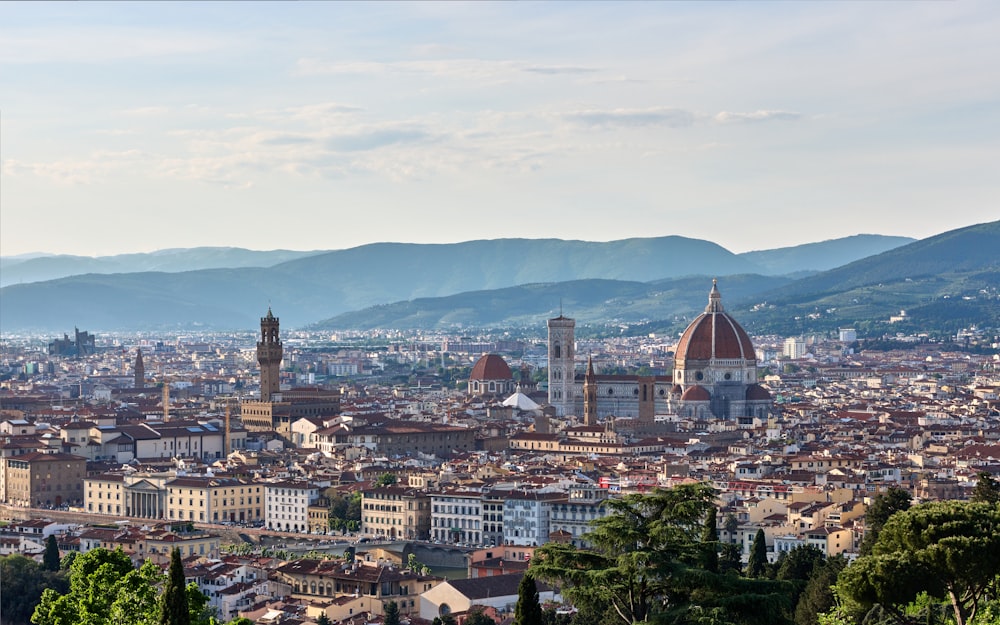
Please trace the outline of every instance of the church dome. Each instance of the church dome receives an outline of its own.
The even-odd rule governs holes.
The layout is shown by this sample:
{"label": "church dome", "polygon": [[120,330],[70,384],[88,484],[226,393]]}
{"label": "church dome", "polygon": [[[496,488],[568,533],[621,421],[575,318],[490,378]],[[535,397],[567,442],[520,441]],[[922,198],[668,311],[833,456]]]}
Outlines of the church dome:
{"label": "church dome", "polygon": [[699,385],[694,385],[685,390],[681,398],[682,401],[711,401],[711,394],[703,387]]}
{"label": "church dome", "polygon": [[486,381],[487,380],[512,380],[513,376],[509,367],[502,357],[496,354],[486,354],[479,359],[473,367],[470,376],[470,380]]}
{"label": "church dome", "polygon": [[751,340],[743,328],[722,309],[721,298],[715,280],[709,298],[709,303],[704,312],[691,323],[682,335],[675,353],[675,362],[696,361],[707,361],[713,359],[739,359],[755,361],[756,357]]}
{"label": "church dome", "polygon": [[772,399],[770,392],[759,384],[752,384],[747,388],[746,395],[746,400],[751,401],[768,400]]}

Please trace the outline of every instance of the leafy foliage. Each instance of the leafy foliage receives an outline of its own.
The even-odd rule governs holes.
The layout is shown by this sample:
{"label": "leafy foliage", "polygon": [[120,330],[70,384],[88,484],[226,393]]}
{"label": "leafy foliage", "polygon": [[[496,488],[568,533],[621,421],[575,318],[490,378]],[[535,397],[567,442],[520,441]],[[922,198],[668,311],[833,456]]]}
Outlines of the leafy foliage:
{"label": "leafy foliage", "polygon": [[910,508],[912,497],[907,491],[896,487],[891,487],[884,492],[877,495],[873,500],[866,511],[866,533],[859,550],[861,555],[866,555],[870,553],[882,528],[891,516],[897,512],[908,510]]}
{"label": "leafy foliage", "polygon": [[174,548],[171,553],[170,566],[166,583],[160,601],[160,617],[158,621],[160,625],[191,625],[191,621],[187,597],[183,566],[179,549]]}
{"label": "leafy foliage", "polygon": [[515,615],[513,625],[543,625],[543,614],[539,599],[539,595],[534,577],[529,573],[526,572],[522,577],[518,589],[518,598],[515,609]]}
{"label": "leafy foliage", "polygon": [[55,535],[50,535],[46,540],[45,550],[43,556],[42,568],[48,571],[56,571],[60,570],[60,555]]}
{"label": "leafy foliage", "polygon": [[400,613],[398,605],[395,601],[390,601],[385,604],[384,611],[384,625],[400,625]]}
{"label": "leafy foliage", "polygon": [[841,573],[837,583],[837,593],[846,600],[853,602],[862,610],[870,609],[877,604],[890,613],[902,619],[903,608],[923,592],[933,597],[948,598],[952,605],[956,625],[966,625],[974,621],[979,606],[997,586],[1000,557],[1000,507],[986,503],[949,501],[923,504],[892,515],[882,529],[870,555],[863,556]]}
{"label": "leafy foliage", "polygon": [[977,474],[977,483],[973,490],[971,500],[975,502],[980,502],[994,504],[1000,503],[1000,484],[994,479],[990,473],[984,471]]}
{"label": "leafy foliage", "polygon": [[29,622],[35,607],[46,589],[51,589],[57,594],[68,590],[68,579],[66,575],[45,570],[33,560],[19,554],[13,554],[0,559],[0,579],[2,579],[3,591],[0,597],[0,609],[4,622],[13,625],[23,625]]}
{"label": "leafy foliage", "polygon": [[761,578],[766,577],[768,569],[767,553],[766,548],[766,538],[763,529],[758,529],[753,542],[747,563],[746,572],[747,577],[756,578]]}

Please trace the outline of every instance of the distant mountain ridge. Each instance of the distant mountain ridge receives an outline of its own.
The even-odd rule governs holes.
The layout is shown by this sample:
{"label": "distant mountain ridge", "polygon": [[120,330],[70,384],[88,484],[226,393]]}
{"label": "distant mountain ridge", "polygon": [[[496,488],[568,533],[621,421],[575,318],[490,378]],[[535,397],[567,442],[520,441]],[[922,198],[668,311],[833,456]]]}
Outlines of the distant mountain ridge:
{"label": "distant mountain ridge", "polygon": [[[64,331],[75,326],[95,331],[193,329],[253,329],[269,304],[282,319],[283,327],[294,328],[371,306],[489,289],[584,280],[607,280],[644,283],[698,275],[723,276],[766,273],[790,268],[763,252],[752,253],[771,270],[710,242],[674,236],[595,243],[582,241],[505,239],[434,245],[382,243],[329,252],[288,252],[290,259],[267,266],[212,268],[172,273],[152,272],[78,275],[29,284],[13,284],[0,289],[0,331]],[[811,269],[800,260],[815,246],[830,247],[831,243],[799,245],[805,250],[778,253],[795,259],[795,270]],[[264,253],[249,253],[244,262],[265,263],[278,257]],[[897,237],[885,237],[887,249],[899,243]],[[845,263],[855,259],[856,250],[845,254]]]}
{"label": "distant mountain ridge", "polygon": [[228,247],[201,247],[168,249],[145,253],[136,253],[99,257],[91,257],[67,255],[24,255],[17,257],[0,257],[0,287],[15,284],[36,282],[92,273],[101,274],[133,273],[148,271],[179,272],[215,268],[265,267],[319,253],[287,250],[259,251]]}

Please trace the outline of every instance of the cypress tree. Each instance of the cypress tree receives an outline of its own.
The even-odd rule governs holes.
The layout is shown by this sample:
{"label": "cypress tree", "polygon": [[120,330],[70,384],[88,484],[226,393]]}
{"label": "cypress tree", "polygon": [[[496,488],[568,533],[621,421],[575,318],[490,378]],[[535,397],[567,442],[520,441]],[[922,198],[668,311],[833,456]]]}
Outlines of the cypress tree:
{"label": "cypress tree", "polygon": [[746,576],[752,578],[762,578],[766,576],[767,570],[767,565],[766,542],[765,535],[762,529],[758,529],[753,542],[747,565]]}
{"label": "cypress tree", "polygon": [[59,571],[61,562],[56,539],[54,535],[50,535],[46,540],[46,544],[43,557],[42,568],[48,571]]}
{"label": "cypress tree", "polygon": [[705,570],[714,573],[719,572],[718,538],[716,511],[714,505],[709,511],[706,517],[702,535],[702,540],[704,552],[702,565]]}
{"label": "cypress tree", "polygon": [[174,548],[172,552],[169,572],[160,601],[160,612],[158,625],[191,625],[183,566],[179,549]]}
{"label": "cypress tree", "polygon": [[526,572],[522,578],[518,590],[518,598],[515,609],[515,614],[513,625],[542,625],[543,621],[543,614],[539,599],[537,587],[534,578]]}
{"label": "cypress tree", "polygon": [[400,625],[400,615],[398,606],[395,601],[390,601],[385,604],[384,613],[384,625]]}

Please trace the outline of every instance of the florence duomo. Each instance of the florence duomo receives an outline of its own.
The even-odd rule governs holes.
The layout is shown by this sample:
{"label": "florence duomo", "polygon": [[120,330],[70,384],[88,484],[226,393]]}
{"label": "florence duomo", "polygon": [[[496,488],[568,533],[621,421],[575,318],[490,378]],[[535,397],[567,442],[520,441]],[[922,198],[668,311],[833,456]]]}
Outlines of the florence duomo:
{"label": "florence duomo", "polygon": [[[652,422],[656,415],[669,414],[698,419],[720,419],[737,421],[742,425],[751,424],[754,418],[766,421],[772,409],[772,395],[757,381],[757,359],[752,341],[740,324],[724,310],[717,281],[713,280],[706,308],[688,326],[681,336],[676,349],[672,374],[667,376],[607,375],[595,374],[589,361],[587,373],[577,372],[574,343],[574,320],[561,315],[548,321],[549,403],[555,407],[558,415],[591,415],[586,419],[612,417],[636,418],[641,422]],[[587,383],[597,385],[589,395],[596,400],[596,408],[588,411],[585,405]]]}

